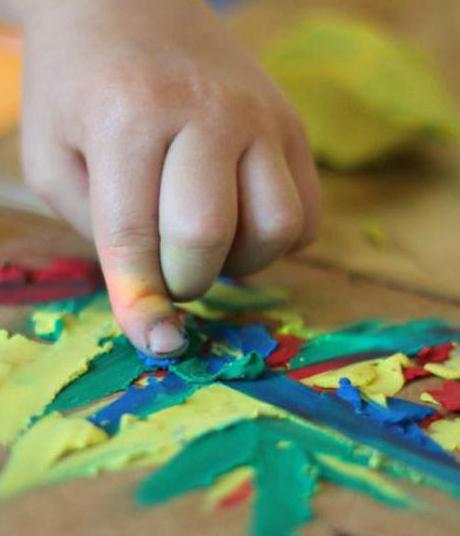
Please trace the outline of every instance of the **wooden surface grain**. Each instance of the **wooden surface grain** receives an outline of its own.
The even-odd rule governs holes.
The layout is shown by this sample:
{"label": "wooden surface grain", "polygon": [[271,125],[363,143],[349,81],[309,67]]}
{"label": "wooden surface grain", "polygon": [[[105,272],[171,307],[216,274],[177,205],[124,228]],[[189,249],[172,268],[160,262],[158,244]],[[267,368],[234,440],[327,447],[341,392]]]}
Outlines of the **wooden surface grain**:
{"label": "wooden surface grain", "polygon": [[[311,326],[337,326],[371,316],[384,317],[393,321],[430,316],[441,316],[460,323],[460,279],[457,274],[460,263],[460,245],[457,235],[460,228],[460,152],[456,149],[437,149],[416,158],[400,161],[368,173],[340,175],[322,169],[324,219],[322,236],[316,246],[276,265],[254,278],[259,281],[271,282],[287,286],[292,290],[293,305],[300,309]],[[0,535],[102,535],[151,534],[230,535],[243,534],[249,515],[248,505],[210,515],[202,511],[202,496],[198,493],[153,510],[136,511],[131,499],[132,487],[142,475],[137,471],[127,471],[91,480],[81,479],[55,487],[35,491],[0,506]],[[460,75],[457,63],[460,56],[460,12],[458,0],[387,0],[379,3],[374,0],[264,0],[233,14],[228,24],[243,43],[256,52],[277,31],[281,31],[312,7],[333,8],[352,16],[359,16],[417,41],[433,52],[453,93],[460,103]],[[325,486],[313,503],[319,518],[304,532],[317,536],[376,536],[457,535],[460,524],[458,506],[444,496],[426,489],[413,490],[435,504],[432,513],[414,514],[395,511],[359,495],[331,486]],[[39,265],[59,254],[94,255],[93,246],[78,237],[63,223],[35,214],[0,207],[0,257]],[[0,177],[19,178],[17,138],[13,133],[0,142]],[[18,329],[29,308],[0,307],[0,326]],[[385,230],[388,240],[379,248],[367,240],[363,229],[369,221],[376,222]],[[416,398],[417,392],[408,392],[409,398]]]}

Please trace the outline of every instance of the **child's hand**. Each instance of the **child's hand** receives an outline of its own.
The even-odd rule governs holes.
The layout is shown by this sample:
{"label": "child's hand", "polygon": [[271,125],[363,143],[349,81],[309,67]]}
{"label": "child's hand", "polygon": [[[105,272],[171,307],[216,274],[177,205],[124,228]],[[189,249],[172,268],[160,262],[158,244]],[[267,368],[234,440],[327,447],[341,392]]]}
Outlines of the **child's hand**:
{"label": "child's hand", "polygon": [[134,344],[143,351],[160,355],[178,350],[184,343],[170,299],[193,299],[208,289],[220,271],[238,276],[260,269],[282,254],[311,241],[316,232],[318,205],[318,182],[301,124],[282,94],[235,43],[212,12],[199,0],[45,0],[33,3],[23,18],[26,43],[23,130],[23,150],[27,182],[62,216],[88,237],[94,237],[117,319]]}

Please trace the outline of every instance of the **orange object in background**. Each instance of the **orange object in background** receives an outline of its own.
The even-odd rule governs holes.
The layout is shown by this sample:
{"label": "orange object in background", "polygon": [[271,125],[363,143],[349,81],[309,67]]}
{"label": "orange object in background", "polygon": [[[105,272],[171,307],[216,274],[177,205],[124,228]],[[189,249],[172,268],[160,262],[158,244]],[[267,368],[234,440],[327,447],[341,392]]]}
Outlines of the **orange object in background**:
{"label": "orange object in background", "polygon": [[19,121],[20,105],[21,69],[21,39],[18,32],[5,26],[0,25],[0,136],[15,127]]}

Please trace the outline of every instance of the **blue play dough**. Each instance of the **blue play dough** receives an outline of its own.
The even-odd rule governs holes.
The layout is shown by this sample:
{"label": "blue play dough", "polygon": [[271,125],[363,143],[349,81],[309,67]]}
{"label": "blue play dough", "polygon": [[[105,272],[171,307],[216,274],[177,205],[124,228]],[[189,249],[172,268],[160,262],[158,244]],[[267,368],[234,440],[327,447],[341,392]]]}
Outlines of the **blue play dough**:
{"label": "blue play dough", "polygon": [[168,369],[172,365],[178,362],[178,358],[156,358],[145,354],[137,350],[137,357],[148,367],[154,369]]}
{"label": "blue play dough", "polygon": [[241,340],[243,353],[256,352],[265,360],[276,348],[278,344],[270,335],[270,334],[266,327],[262,325],[248,325],[240,328],[238,333]]}
{"label": "blue play dough", "polygon": [[211,375],[213,375],[217,373],[232,359],[228,356],[210,356],[208,360],[207,361],[207,373]]}
{"label": "blue play dough", "polygon": [[[239,326],[232,326],[222,323],[217,323],[206,327],[204,331],[213,341],[223,343],[231,349],[239,351],[244,354],[256,351],[264,360],[275,350],[278,344],[271,336],[269,331],[264,325],[258,324]],[[145,366],[154,369],[168,369],[179,362],[181,358],[158,358],[147,355],[137,350],[137,356]],[[214,372],[219,370],[229,359],[233,359],[232,355],[214,356],[212,354],[202,357],[209,360],[209,372]]]}
{"label": "blue play dough", "polygon": [[422,447],[435,453],[451,458],[438,444],[429,437],[417,423],[437,413],[433,409],[423,405],[392,397],[387,398],[387,407],[370,401],[363,400],[358,389],[352,385],[348,378],[342,378],[339,383],[339,387],[336,391],[335,395],[351,404],[356,412],[364,415],[377,424],[405,437]]}
{"label": "blue play dough", "polygon": [[147,386],[142,387],[134,385],[130,386],[117,400],[99,410],[93,415],[89,417],[90,422],[103,429],[109,434],[113,434],[117,432],[121,418],[125,413],[142,417],[171,405],[168,398],[181,393],[185,395],[190,391],[194,390],[198,387],[188,385],[180,378],[175,374],[170,372],[160,381],[153,376],[149,377]]}
{"label": "blue play dough", "polygon": [[436,414],[436,411],[429,407],[419,404],[401,399],[390,397],[387,398],[387,407],[371,401],[366,401],[362,399],[360,392],[357,388],[353,386],[348,378],[341,378],[339,382],[339,387],[336,391],[336,395],[342,399],[352,404],[355,410],[360,411],[373,419],[374,421],[385,424],[390,423],[413,422],[417,422]]}
{"label": "blue play dough", "polygon": [[224,324],[217,324],[210,327],[207,331],[212,340],[223,343],[233,349],[241,352],[245,354],[252,352],[256,352],[265,360],[277,347],[278,343],[271,336],[267,328],[261,324],[256,324],[240,326],[231,326]]}
{"label": "blue play dough", "polygon": [[[211,352],[204,354],[194,356],[190,354],[189,358],[197,358],[203,361],[206,365],[207,372],[211,375],[217,374],[226,365],[235,358],[231,351],[237,351],[244,355],[254,352],[258,354],[264,360],[277,348],[278,344],[276,340],[272,338],[269,331],[264,325],[258,324],[240,326],[236,326],[225,323],[219,322],[203,327],[203,332],[209,337],[210,341],[218,342],[229,348],[228,354],[216,355]],[[181,360],[188,358],[169,358],[163,359],[152,357],[137,350],[137,357],[141,360],[144,365],[152,370],[159,369],[164,369],[168,370],[175,365],[180,364]]]}
{"label": "blue play dough", "polygon": [[424,474],[443,480],[448,491],[460,497],[460,464],[451,456],[442,451],[434,451],[385,426],[375,426],[369,417],[357,412],[350,411],[350,405],[339,397],[317,392],[313,389],[303,384],[281,375],[267,371],[265,375],[254,381],[245,381],[237,380],[226,382],[226,385],[252,397],[287,410],[302,418],[328,426],[358,442],[376,448],[389,456],[418,469]]}

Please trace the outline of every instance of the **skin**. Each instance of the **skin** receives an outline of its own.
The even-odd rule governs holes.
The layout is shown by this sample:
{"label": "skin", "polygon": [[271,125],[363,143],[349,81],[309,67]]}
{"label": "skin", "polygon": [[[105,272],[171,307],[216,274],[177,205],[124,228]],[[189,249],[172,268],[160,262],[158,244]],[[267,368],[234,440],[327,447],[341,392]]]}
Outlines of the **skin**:
{"label": "skin", "polygon": [[46,0],[3,3],[3,12],[21,23],[25,38],[24,88],[22,128],[23,165],[27,183],[59,214],[70,222],[77,230],[95,242],[116,318],[137,348],[160,356],[183,350],[184,342],[171,300],[190,300],[204,293],[220,273],[240,276],[259,270],[283,254],[310,243],[317,233],[319,185],[302,125],[285,97],[227,32],[215,14],[200,0]]}

